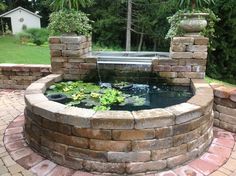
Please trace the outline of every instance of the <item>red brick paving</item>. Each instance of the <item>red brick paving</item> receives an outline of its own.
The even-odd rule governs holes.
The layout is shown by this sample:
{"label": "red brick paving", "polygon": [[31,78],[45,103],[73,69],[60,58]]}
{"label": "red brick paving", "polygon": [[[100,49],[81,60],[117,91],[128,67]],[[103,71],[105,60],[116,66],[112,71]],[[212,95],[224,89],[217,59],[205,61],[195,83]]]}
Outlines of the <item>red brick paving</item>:
{"label": "red brick paving", "polygon": [[189,166],[193,167],[195,169],[205,175],[208,175],[214,171],[218,169],[218,166],[215,164],[207,160],[197,159],[195,160],[190,163],[189,162]]}
{"label": "red brick paving", "polygon": [[[33,173],[39,176],[43,175],[54,176],[92,176],[95,174],[80,171],[76,171],[60,166],[59,166],[52,162],[43,158],[29,148],[24,141],[24,138],[22,132],[24,121],[24,116],[22,115],[24,108],[23,91],[5,90],[0,90],[0,125],[1,129],[0,133],[2,139],[4,135],[4,142],[7,152],[3,146],[3,142],[0,142],[0,174],[11,175],[18,174],[19,175],[31,175]],[[234,134],[218,128],[214,128],[214,139],[213,143],[207,152],[197,159],[184,166],[171,170],[154,174],[145,174],[151,176],[207,176],[205,175],[214,176],[236,176],[236,159],[234,158],[236,155],[236,134]],[[17,163],[19,163],[11,166],[4,165],[4,159],[10,155]],[[26,168],[22,170],[18,164]],[[7,161],[14,163],[13,159],[12,161]],[[15,173],[13,174],[12,169]]]}
{"label": "red brick paving", "polygon": [[220,145],[225,147],[230,148],[232,149],[234,146],[234,140],[230,139],[215,138],[213,141],[214,144]]}
{"label": "red brick paving", "polygon": [[22,139],[23,140],[18,140],[14,142],[10,143],[6,143],[5,146],[8,152],[10,152],[14,151],[18,149],[20,149],[27,146],[26,142]]}
{"label": "red brick paving", "polygon": [[33,149],[32,151],[31,148],[27,147],[23,147],[25,148],[18,149],[12,152],[10,152],[10,156],[15,160],[18,160],[29,155],[33,153]]}
{"label": "red brick paving", "polygon": [[216,139],[217,138],[224,139],[234,140],[234,135],[236,134],[233,134],[233,133],[222,130],[218,130],[215,134]]}
{"label": "red brick paving", "polygon": [[19,164],[23,167],[27,169],[29,169],[34,166],[38,164],[39,163],[45,159],[36,153],[32,153],[32,154],[26,156],[18,160],[17,161],[18,165]]}
{"label": "red brick paving", "polygon": [[57,166],[46,176],[60,176],[58,175],[63,176],[70,176],[74,174],[76,172],[71,169],[66,168],[62,166]]}
{"label": "red brick paving", "polygon": [[6,144],[14,142],[20,140],[24,139],[24,137],[22,133],[18,134],[16,134],[8,136],[5,136],[4,139],[4,143]]}
{"label": "red brick paving", "polygon": [[211,162],[212,163],[218,166],[220,166],[227,161],[227,158],[223,156],[210,153],[207,153],[203,154],[200,158],[200,159]]}
{"label": "red brick paving", "polygon": [[232,149],[222,146],[214,144],[212,144],[209,149],[208,152],[211,153],[216,154],[214,155],[219,155],[223,157],[229,158],[229,157],[231,153]]}

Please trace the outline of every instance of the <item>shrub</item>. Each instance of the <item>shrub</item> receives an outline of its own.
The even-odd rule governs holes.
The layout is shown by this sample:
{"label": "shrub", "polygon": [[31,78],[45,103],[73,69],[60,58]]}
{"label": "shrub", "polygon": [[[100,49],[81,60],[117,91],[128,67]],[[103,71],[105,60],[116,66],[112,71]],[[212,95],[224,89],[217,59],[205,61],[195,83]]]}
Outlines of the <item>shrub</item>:
{"label": "shrub", "polygon": [[61,10],[57,12],[53,12],[50,16],[49,22],[50,21],[48,28],[51,36],[52,35],[58,35],[70,33],[75,33],[78,35],[84,35],[89,36],[91,33],[92,28],[91,23],[93,21],[90,21],[86,14],[82,12],[73,10]]}
{"label": "shrub", "polygon": [[216,79],[218,79],[229,82],[229,83],[236,84],[236,13],[235,8],[231,8],[236,6],[236,1],[234,0],[220,0],[222,1],[217,1],[216,5],[213,8],[214,12],[219,15],[220,19],[222,20],[217,23],[215,30],[216,28],[216,37],[214,38],[210,38],[210,42],[211,40],[215,49],[209,53],[209,58],[207,64],[207,68],[206,72],[209,77]]}
{"label": "shrub", "polygon": [[27,33],[31,35],[31,40],[34,44],[38,45],[42,45],[43,44],[48,40],[49,34],[47,29],[43,28],[39,29],[40,28],[33,28],[25,30],[25,33]]}
{"label": "shrub", "polygon": [[17,33],[16,37],[19,39],[22,44],[27,43],[30,41],[31,41],[32,36],[30,36],[32,35],[24,31],[23,32]]}

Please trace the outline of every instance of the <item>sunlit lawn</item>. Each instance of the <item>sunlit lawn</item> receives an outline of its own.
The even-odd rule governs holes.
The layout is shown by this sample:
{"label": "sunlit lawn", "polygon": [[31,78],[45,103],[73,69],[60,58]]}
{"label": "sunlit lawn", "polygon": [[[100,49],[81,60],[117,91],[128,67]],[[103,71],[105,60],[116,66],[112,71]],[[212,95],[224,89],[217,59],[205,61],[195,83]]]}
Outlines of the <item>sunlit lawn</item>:
{"label": "sunlit lawn", "polygon": [[23,45],[13,36],[4,36],[6,37],[0,36],[0,63],[7,63],[26,64],[50,64],[50,59],[49,48],[44,46],[33,46]]}

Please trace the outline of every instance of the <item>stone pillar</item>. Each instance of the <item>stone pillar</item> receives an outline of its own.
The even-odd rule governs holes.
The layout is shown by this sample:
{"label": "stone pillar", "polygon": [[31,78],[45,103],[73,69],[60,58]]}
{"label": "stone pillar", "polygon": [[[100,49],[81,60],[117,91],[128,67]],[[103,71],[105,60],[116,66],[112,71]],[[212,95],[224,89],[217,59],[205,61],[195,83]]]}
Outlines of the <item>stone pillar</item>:
{"label": "stone pillar", "polygon": [[91,39],[90,37],[80,36],[55,36],[49,38],[49,43],[51,59],[51,63],[52,73],[59,74],[63,74],[65,79],[70,80],[75,80],[84,79],[92,70],[96,69],[96,60],[92,58],[89,57],[91,50]]}
{"label": "stone pillar", "polygon": [[205,73],[208,53],[207,52],[209,39],[205,37],[201,36],[188,36],[184,37],[174,37],[171,42],[170,49],[170,59],[160,57],[153,60],[153,73],[157,73],[159,77],[163,79],[170,84],[179,85],[189,85],[191,79],[202,79],[205,77]]}
{"label": "stone pillar", "polygon": [[170,55],[171,59],[173,59],[177,61],[177,67],[172,67],[172,71],[176,71],[177,73],[177,78],[198,79],[203,79],[205,76],[206,65],[208,53],[207,52],[209,39],[205,37],[201,36],[192,37],[190,36],[188,37],[174,37],[171,42]]}

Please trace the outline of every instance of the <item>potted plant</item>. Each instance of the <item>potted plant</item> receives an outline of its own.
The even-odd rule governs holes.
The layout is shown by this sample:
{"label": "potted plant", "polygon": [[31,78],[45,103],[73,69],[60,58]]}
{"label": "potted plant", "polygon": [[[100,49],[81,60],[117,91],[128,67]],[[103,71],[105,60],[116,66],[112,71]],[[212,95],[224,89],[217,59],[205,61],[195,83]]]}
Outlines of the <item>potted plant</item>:
{"label": "potted plant", "polygon": [[206,7],[210,5],[215,3],[214,0],[177,0],[178,5],[182,8],[177,13],[171,17],[168,18],[168,20],[171,25],[171,26],[166,37],[167,38],[171,38],[177,35],[182,35],[187,33],[191,35],[197,35],[202,34],[207,36],[210,35],[214,35],[214,26],[215,22],[219,20],[217,16],[215,15],[213,11]]}
{"label": "potted plant", "polygon": [[50,33],[50,35],[58,36],[59,35],[73,36],[74,35],[82,35],[89,36],[91,33],[92,29],[91,22],[85,13],[73,9],[69,10],[68,9],[64,9],[56,12],[53,12],[50,16],[48,28]]}
{"label": "potted plant", "polygon": [[183,18],[180,22],[180,28],[184,30],[185,32],[190,33],[198,33],[202,31],[207,26],[207,22],[206,17],[210,14],[202,12],[201,13],[201,9],[204,5],[210,5],[211,3],[215,4],[214,0],[179,0],[179,3],[181,7],[184,7],[191,10],[183,14]]}
{"label": "potted plant", "polygon": [[53,0],[51,4],[50,5],[55,11],[50,15],[49,22],[50,22],[48,28],[51,36],[52,35],[65,35],[69,36],[78,35],[83,35],[88,36],[91,34],[92,28],[91,23],[93,22],[88,18],[87,14],[83,13],[77,9],[81,6],[83,7],[88,6],[92,4],[92,0]]}

